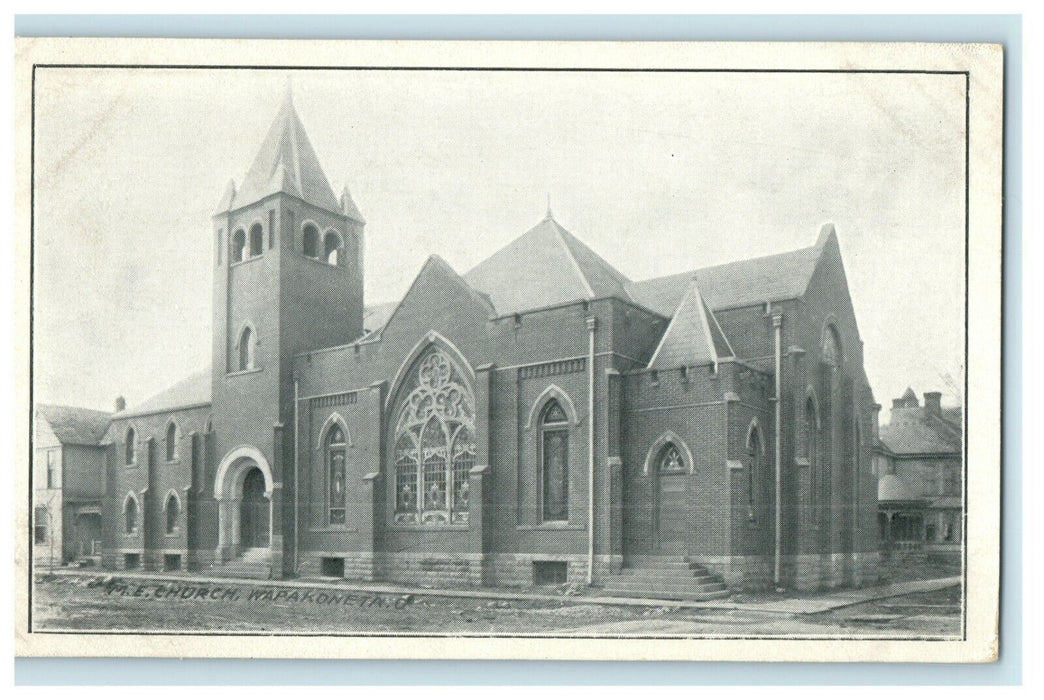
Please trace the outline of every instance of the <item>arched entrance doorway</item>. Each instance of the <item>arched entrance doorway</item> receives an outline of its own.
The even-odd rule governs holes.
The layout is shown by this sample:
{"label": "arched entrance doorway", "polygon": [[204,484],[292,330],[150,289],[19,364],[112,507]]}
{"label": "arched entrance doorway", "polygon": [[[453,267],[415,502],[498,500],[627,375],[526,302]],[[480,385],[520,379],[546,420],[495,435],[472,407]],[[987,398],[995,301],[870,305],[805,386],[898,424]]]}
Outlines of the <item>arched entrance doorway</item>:
{"label": "arched entrance doorway", "polygon": [[268,461],[260,450],[250,446],[241,446],[232,450],[222,459],[215,478],[214,492],[218,505],[218,546],[214,555],[218,563],[223,563],[239,557],[248,549],[270,549],[273,536],[273,512],[272,493],[275,486]]}
{"label": "arched entrance doorway", "polygon": [[269,546],[269,504],[265,494],[265,488],[264,475],[258,467],[252,467],[247,471],[243,481],[242,492],[240,503],[240,542],[242,550]]}

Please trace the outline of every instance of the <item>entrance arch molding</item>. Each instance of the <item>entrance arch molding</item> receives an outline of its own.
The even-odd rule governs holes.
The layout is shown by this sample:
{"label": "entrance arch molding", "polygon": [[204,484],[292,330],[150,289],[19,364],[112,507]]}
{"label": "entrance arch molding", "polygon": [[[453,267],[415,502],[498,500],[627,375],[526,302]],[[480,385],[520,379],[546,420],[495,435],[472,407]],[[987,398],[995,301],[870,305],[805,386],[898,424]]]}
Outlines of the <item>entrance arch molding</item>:
{"label": "entrance arch molding", "polygon": [[238,496],[247,472],[250,466],[257,466],[263,474],[265,485],[265,497],[271,499],[274,486],[274,481],[269,463],[261,451],[251,445],[241,445],[230,450],[221,461],[215,477],[214,492],[216,500],[221,500]]}
{"label": "entrance arch molding", "polygon": [[255,468],[261,472],[264,480],[265,498],[268,502],[268,546],[271,547],[274,540],[275,515],[274,511],[273,492],[276,485],[274,481],[270,464],[262,452],[255,447],[248,445],[241,445],[229,451],[221,461],[215,476],[214,494],[218,504],[218,545],[215,552],[216,563],[223,563],[239,556],[242,552],[241,520],[240,505],[243,495],[243,484],[248,474]]}

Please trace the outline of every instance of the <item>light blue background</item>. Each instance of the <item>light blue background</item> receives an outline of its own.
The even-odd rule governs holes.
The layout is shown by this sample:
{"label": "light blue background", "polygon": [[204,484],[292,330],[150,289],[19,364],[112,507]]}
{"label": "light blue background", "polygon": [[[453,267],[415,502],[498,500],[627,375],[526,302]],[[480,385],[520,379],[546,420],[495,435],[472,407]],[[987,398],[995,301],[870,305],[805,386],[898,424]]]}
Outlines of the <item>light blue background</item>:
{"label": "light blue background", "polygon": [[1002,531],[1001,658],[997,664],[969,665],[889,664],[755,664],[672,662],[462,662],[114,659],[15,659],[15,682],[21,684],[155,684],[159,678],[179,684],[556,684],[899,684],[1020,684],[1022,668],[1021,531],[1022,435],[1021,395],[1022,107],[1022,22],[1018,15],[815,15],[549,16],[533,15],[297,16],[23,15],[14,17],[16,36],[141,36],[217,38],[655,40],[888,41],[985,42],[1005,45],[1005,73],[1004,350]]}

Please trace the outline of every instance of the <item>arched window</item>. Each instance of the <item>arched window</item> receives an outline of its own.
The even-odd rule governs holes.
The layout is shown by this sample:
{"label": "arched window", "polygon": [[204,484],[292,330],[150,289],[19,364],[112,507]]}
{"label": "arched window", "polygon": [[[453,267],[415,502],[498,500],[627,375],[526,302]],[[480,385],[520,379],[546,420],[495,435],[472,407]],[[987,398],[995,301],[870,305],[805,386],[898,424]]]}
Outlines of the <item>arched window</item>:
{"label": "arched window", "polygon": [[179,506],[178,501],[175,495],[172,493],[168,495],[165,508],[166,518],[166,533],[169,535],[174,533],[177,527],[179,511]]}
{"label": "arched window", "polygon": [[126,434],[125,441],[125,464],[130,465],[134,464],[135,460],[136,436],[133,427],[129,427]]}
{"label": "arched window", "polygon": [[252,330],[249,326],[244,328],[240,336],[238,348],[238,370],[243,371],[250,370],[255,368],[255,350],[256,340]]}
{"label": "arched window", "polygon": [[568,508],[569,465],[568,458],[569,427],[567,415],[556,399],[551,399],[543,409],[540,422],[540,444],[542,512],[542,519],[546,521],[568,521]]}
{"label": "arched window", "polygon": [[305,225],[303,229],[302,250],[303,254],[308,257],[315,258],[319,258],[319,231],[315,225],[310,223]]}
{"label": "arched window", "polygon": [[748,518],[752,521],[756,519],[757,497],[757,491],[759,484],[761,461],[761,438],[760,431],[755,425],[749,433],[748,440],[747,496],[748,502]]}
{"label": "arched window", "polygon": [[687,467],[681,454],[677,446],[672,443],[669,443],[662,449],[660,457],[657,462],[657,469],[659,474],[684,473]]}
{"label": "arched window", "polygon": [[808,462],[807,494],[804,512],[806,517],[806,521],[811,522],[818,501],[816,492],[817,488],[818,456],[818,431],[817,427],[818,421],[815,403],[810,396],[806,403],[805,409],[803,442],[805,454]]}
{"label": "arched window", "polygon": [[251,257],[259,256],[262,254],[264,241],[262,225],[259,223],[255,223],[250,230],[250,248],[249,252]]}
{"label": "arched window", "polygon": [[436,348],[432,350],[419,362],[400,395],[394,441],[395,497],[394,519],[396,523],[419,523],[428,525],[468,522],[468,473],[474,465],[475,456],[473,396],[459,369],[443,352]]}
{"label": "arched window", "polygon": [[839,334],[833,325],[829,325],[825,330],[823,337],[823,343],[821,352],[822,358],[822,362],[833,368],[840,368],[842,363],[842,352]]}
{"label": "arched window", "polygon": [[242,261],[245,259],[246,247],[246,237],[243,229],[239,229],[235,231],[232,240],[232,253],[230,258],[233,263]]}
{"label": "arched window", "polygon": [[125,530],[126,534],[133,534],[137,531],[138,509],[137,501],[133,496],[129,496],[126,501],[125,506]]}
{"label": "arched window", "polygon": [[339,258],[339,250],[341,246],[341,242],[337,233],[333,231],[329,231],[325,236],[324,243],[324,259],[328,264],[337,266]]}
{"label": "arched window", "polygon": [[165,439],[166,462],[173,462],[177,457],[177,452],[176,448],[177,442],[177,428],[175,423],[172,420],[167,427]]}
{"label": "arched window", "polygon": [[329,525],[343,525],[346,521],[346,470],[345,466],[346,452],[346,443],[345,434],[340,425],[335,423],[328,432],[326,455],[328,467],[328,485]]}

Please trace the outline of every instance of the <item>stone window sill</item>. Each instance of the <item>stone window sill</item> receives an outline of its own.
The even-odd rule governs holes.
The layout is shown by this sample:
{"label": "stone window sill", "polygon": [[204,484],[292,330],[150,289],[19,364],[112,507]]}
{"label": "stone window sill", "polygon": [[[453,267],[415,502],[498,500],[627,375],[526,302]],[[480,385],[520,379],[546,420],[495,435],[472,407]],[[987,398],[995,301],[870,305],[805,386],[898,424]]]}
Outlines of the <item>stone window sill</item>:
{"label": "stone window sill", "polygon": [[586,529],[584,526],[572,524],[565,522],[548,522],[535,525],[522,525],[516,526],[516,529],[522,531],[582,531]]}
{"label": "stone window sill", "polygon": [[234,377],[256,373],[261,372],[263,368],[259,367],[254,368],[245,370],[239,370],[226,373],[226,377]]}

